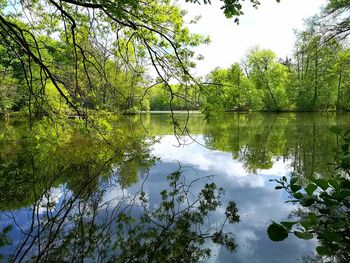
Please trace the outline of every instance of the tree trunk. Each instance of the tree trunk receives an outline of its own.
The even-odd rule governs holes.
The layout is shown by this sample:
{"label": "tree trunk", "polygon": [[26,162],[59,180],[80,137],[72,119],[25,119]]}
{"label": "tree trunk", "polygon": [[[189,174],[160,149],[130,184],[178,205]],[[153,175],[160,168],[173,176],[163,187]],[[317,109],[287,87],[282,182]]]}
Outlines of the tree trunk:
{"label": "tree trunk", "polygon": [[313,107],[315,107],[317,98],[318,96],[318,50],[316,50],[315,66],[315,70],[314,91],[313,103]]}
{"label": "tree trunk", "polygon": [[341,88],[342,74],[342,68],[340,68],[338,83],[337,92],[337,101],[336,110],[338,111],[340,108],[340,92]]}

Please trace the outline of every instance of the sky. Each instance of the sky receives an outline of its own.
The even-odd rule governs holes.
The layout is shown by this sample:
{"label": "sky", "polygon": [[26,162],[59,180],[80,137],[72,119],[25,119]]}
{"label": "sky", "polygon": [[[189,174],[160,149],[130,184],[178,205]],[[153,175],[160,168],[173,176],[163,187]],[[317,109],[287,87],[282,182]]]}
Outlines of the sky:
{"label": "sky", "polygon": [[[200,135],[194,135],[200,144],[195,143],[173,147],[179,143],[174,135],[165,135],[158,138],[160,142],[153,145],[152,154],[161,157],[161,161],[153,166],[145,183],[141,182],[151,207],[160,203],[159,189],[166,189],[169,182],[165,179],[169,172],[178,170],[180,163],[183,179],[188,183],[203,176],[214,175],[212,179],[218,186],[225,188],[225,194],[222,198],[222,206],[208,216],[213,227],[220,224],[225,217],[225,204],[233,199],[237,205],[240,217],[240,224],[228,224],[224,231],[233,233],[238,245],[237,253],[231,253],[221,247],[210,245],[212,251],[211,258],[204,261],[210,263],[226,262],[247,263],[268,263],[279,262],[288,263],[301,262],[303,256],[312,254],[315,249],[316,240],[299,240],[292,235],[282,242],[272,242],[268,237],[266,230],[272,219],[279,222],[285,219],[295,207],[284,202],[288,200],[288,193],[275,190],[276,183],[268,180],[288,176],[292,170],[291,161],[282,158],[273,160],[274,164],[270,169],[264,170],[257,169],[257,174],[248,173],[241,162],[232,158],[232,153],[213,150],[200,146],[205,144],[205,138]],[[206,182],[200,180],[191,185],[190,196],[194,198]],[[136,185],[135,189],[140,189]],[[187,136],[185,139],[190,140]]]}
{"label": "sky", "polygon": [[205,59],[197,62],[197,66],[193,73],[197,75],[205,75],[218,66],[222,68],[228,67],[235,62],[239,62],[247,53],[249,49],[256,46],[273,50],[279,57],[283,58],[292,54],[295,40],[294,29],[302,30],[304,26],[304,19],[312,16],[318,13],[321,6],[325,6],[326,0],[281,0],[280,4],[273,0],[261,0],[261,6],[257,9],[247,7],[245,13],[240,19],[240,25],[235,24],[233,19],[226,19],[220,7],[220,1],[215,0],[211,6],[182,3],[181,7],[189,12],[186,17],[187,22],[196,15],[201,15],[201,20],[195,25],[188,25],[191,32],[210,36],[212,42],[208,45],[205,45],[195,48],[196,53],[204,55]]}

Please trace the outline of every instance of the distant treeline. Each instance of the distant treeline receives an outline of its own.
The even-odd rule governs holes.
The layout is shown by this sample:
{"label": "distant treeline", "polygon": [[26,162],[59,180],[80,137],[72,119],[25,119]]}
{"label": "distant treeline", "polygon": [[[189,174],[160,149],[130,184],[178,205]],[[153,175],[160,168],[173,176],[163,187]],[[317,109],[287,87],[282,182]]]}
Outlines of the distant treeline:
{"label": "distant treeline", "polygon": [[241,62],[234,64],[228,69],[217,68],[208,75],[206,80],[207,84],[203,97],[203,109],[208,113],[235,110],[239,111],[254,110],[281,111],[307,111],[350,110],[350,49],[334,38],[326,40],[313,29],[311,20],[307,30],[297,33],[297,40],[295,45],[293,58],[277,59],[272,50],[253,48]]}
{"label": "distant treeline", "polygon": [[[37,37],[42,62],[55,64],[54,77],[65,87],[72,87],[60,93],[57,88],[42,72],[42,68],[37,64],[8,52],[8,45],[11,40],[0,39],[0,113],[7,113],[13,111],[21,111],[38,116],[45,115],[49,112],[70,113],[77,109],[98,110],[125,113],[135,113],[140,111],[157,110],[201,110],[209,115],[225,111],[307,111],[350,110],[350,50],[345,43],[334,38],[327,39],[315,29],[317,23],[311,18],[305,30],[297,33],[293,58],[278,59],[272,50],[252,48],[240,63],[236,63],[227,69],[215,69],[203,79],[191,80],[181,79],[181,84],[172,84],[162,81],[156,82],[150,77],[147,64],[142,62],[146,57],[139,55],[139,60],[130,59],[143,52],[141,46],[135,46],[120,39],[117,47],[111,48],[107,54],[105,48],[95,44],[88,36],[88,31],[78,33],[77,44],[86,51],[85,56],[75,60],[72,56],[74,51],[70,45],[66,43],[64,34],[54,39],[46,35]],[[125,53],[131,53],[126,63]]]}

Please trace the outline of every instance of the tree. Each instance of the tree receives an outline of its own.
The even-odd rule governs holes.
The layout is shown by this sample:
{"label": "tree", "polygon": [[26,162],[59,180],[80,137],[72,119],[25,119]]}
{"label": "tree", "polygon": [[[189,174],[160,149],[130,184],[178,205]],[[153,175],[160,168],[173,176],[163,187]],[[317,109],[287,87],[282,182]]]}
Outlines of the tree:
{"label": "tree", "polygon": [[3,45],[3,41],[0,40],[0,75],[1,79],[0,88],[0,112],[5,114],[12,110],[19,108],[22,100],[21,91],[20,79],[21,71],[17,72],[16,71],[18,68],[18,61],[13,60],[6,51]]}
{"label": "tree", "polygon": [[250,72],[249,71],[249,76],[252,80],[258,90],[262,90],[263,92],[264,109],[269,110],[279,110],[286,109],[288,105],[288,99],[286,93],[286,81],[288,74],[288,68],[284,65],[278,63],[276,59],[276,55],[270,50],[260,50],[259,47],[251,50],[247,57],[248,64]]}
{"label": "tree", "polygon": [[[184,27],[181,10],[167,1],[149,1],[145,4],[135,1],[127,1],[114,3],[109,1],[94,1],[90,2],[70,0],[60,2],[49,0],[50,1],[22,2],[21,13],[12,13],[2,11],[0,18],[0,33],[4,40],[4,45],[9,53],[20,60],[25,72],[30,73],[25,75],[31,96],[37,96],[36,89],[32,81],[33,77],[38,78],[39,90],[43,91],[39,96],[44,96],[46,83],[50,82],[71,107],[79,113],[78,106],[85,107],[90,105],[89,99],[86,100],[87,94],[95,93],[96,83],[94,73],[98,74],[98,80],[105,77],[103,64],[99,60],[94,51],[100,43],[105,32],[115,32],[116,41],[110,41],[106,49],[113,53],[112,57],[118,54],[123,60],[124,64],[130,67],[146,56],[149,63],[153,65],[162,81],[167,83],[170,78],[181,80],[182,76],[189,75],[190,59],[192,52],[186,45],[190,47],[202,43],[205,39],[198,35],[191,35],[188,30]],[[62,36],[61,44],[67,52],[68,64],[63,66],[71,73],[66,79],[61,74],[67,72],[47,56],[45,54],[47,50],[56,52],[58,47],[46,39],[39,39],[44,32],[50,37],[58,33]],[[29,15],[27,20],[25,14],[35,14],[35,20],[28,21]],[[31,74],[36,66],[35,72],[39,72],[37,76]],[[10,3],[6,2],[5,9],[10,7]],[[138,72],[138,67],[132,69]],[[129,96],[127,104],[131,103]]]}
{"label": "tree", "polygon": [[[26,129],[18,129],[9,133],[10,126],[0,133],[0,171],[1,209],[6,211],[28,207],[27,211],[32,214],[23,228],[18,225],[16,215],[12,219],[11,226],[0,229],[0,248],[5,260],[13,262],[32,260],[51,262],[95,261],[100,262],[171,262],[182,259],[186,262],[196,262],[209,256],[211,250],[203,245],[206,240],[224,246],[233,252],[237,246],[233,234],[225,233],[224,224],[239,222],[239,216],[235,202],[225,204],[223,221],[215,227],[210,222],[211,213],[223,206],[221,202],[223,190],[214,184],[211,177],[198,178],[190,183],[180,168],[169,175],[168,179],[169,185],[161,188],[159,202],[151,203],[149,196],[143,188],[147,177],[135,194],[121,191],[121,195],[110,195],[110,189],[120,189],[132,183],[141,167],[145,169],[153,163],[149,158],[149,142],[145,142],[143,136],[137,137],[135,130],[132,137],[121,136],[118,130],[113,143],[119,144],[119,153],[112,147],[101,144],[96,132],[81,134],[68,126],[65,130],[54,127],[44,118],[39,122],[35,122],[34,131],[28,134]],[[11,242],[11,230],[18,230],[19,242]],[[14,249],[2,249],[9,245],[13,245]],[[195,190],[196,185],[200,187],[199,191]]]}
{"label": "tree", "polygon": [[[85,114],[81,113],[81,107],[94,107],[95,102],[91,95],[96,96],[98,100],[106,101],[107,87],[113,86],[106,74],[106,58],[112,61],[121,59],[134,73],[139,72],[139,67],[133,67],[140,61],[146,61],[146,65],[152,65],[159,78],[150,85],[162,82],[171,95],[171,101],[175,93],[169,83],[171,78],[186,86],[199,83],[189,73],[190,68],[194,66],[192,59],[193,55],[191,48],[208,40],[196,34],[190,34],[183,21],[184,12],[179,7],[167,0],[152,1],[148,0],[144,2],[135,0],[119,1],[99,0],[95,1],[63,0],[22,1],[16,6],[11,6],[11,2],[2,0],[0,7],[0,35],[4,41],[4,46],[9,54],[20,61],[28,89],[29,109],[35,101],[34,108],[41,107],[48,102],[40,97],[45,97],[46,84],[51,84],[77,114],[85,118]],[[222,0],[222,9],[227,17],[237,17],[243,14],[242,0]],[[134,96],[126,96],[128,112],[132,107]],[[188,0],[195,4],[210,4],[210,1]],[[260,4],[258,0],[249,0],[255,8]],[[46,115],[51,106],[47,104],[42,113]],[[63,47],[64,55],[60,61],[53,59],[59,57]],[[55,43],[51,39],[56,39],[60,34],[60,41]],[[118,96],[122,97],[126,95],[118,91]],[[56,54],[51,59],[47,53]]]}
{"label": "tree", "polygon": [[252,81],[245,76],[240,65],[236,62],[227,69],[220,69],[218,68],[212,71],[207,77],[206,85],[202,96],[204,101],[202,106],[206,114],[211,114],[225,111],[231,111],[257,110],[262,108],[261,96],[259,95],[259,91],[254,88]]}
{"label": "tree", "polygon": [[329,0],[319,19],[318,24],[318,31],[324,36],[326,41],[335,38],[339,40],[345,40],[349,36],[350,32],[350,21],[347,14],[350,9],[350,4],[348,0]]}
{"label": "tree", "polygon": [[338,75],[337,88],[337,94],[336,109],[339,110],[349,110],[350,108],[349,99],[348,99],[350,95],[350,84],[349,80],[350,74],[350,49],[343,49],[345,50],[341,50],[339,55],[335,66],[336,74]]}
{"label": "tree", "polygon": [[19,101],[20,96],[17,89],[17,81],[10,75],[6,74],[4,69],[4,71],[0,75],[2,80],[0,86],[0,113],[7,113],[16,106]]}
{"label": "tree", "polygon": [[340,53],[339,53],[342,48],[340,44],[335,40],[330,40],[324,43],[322,37],[316,30],[315,26],[316,22],[316,18],[314,17],[308,21],[307,29],[303,32],[299,32],[297,36],[296,51],[295,53],[296,61],[298,83],[296,89],[298,93],[296,96],[296,103],[298,108],[306,110],[323,110],[335,108],[336,100],[336,83],[337,79],[335,65]]}

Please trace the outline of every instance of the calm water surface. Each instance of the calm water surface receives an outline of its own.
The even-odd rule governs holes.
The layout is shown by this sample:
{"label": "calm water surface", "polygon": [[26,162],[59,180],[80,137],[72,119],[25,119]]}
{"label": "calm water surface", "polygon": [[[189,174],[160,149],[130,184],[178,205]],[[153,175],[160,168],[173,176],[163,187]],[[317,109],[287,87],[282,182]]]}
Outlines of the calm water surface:
{"label": "calm water surface", "polygon": [[[70,128],[66,126],[43,123],[34,127],[35,133],[28,133],[25,123],[14,120],[0,122],[0,195],[1,201],[0,230],[11,224],[12,228],[7,235],[11,241],[0,248],[5,261],[21,262],[39,254],[44,262],[44,252],[49,240],[45,233],[56,233],[55,240],[46,249],[56,249],[58,243],[66,238],[65,232],[84,220],[77,220],[86,217],[91,218],[99,208],[105,216],[96,213],[96,222],[102,225],[106,217],[111,218],[121,202],[131,202],[141,187],[148,197],[149,207],[157,207],[161,200],[158,194],[168,186],[167,175],[180,169],[187,182],[206,176],[225,189],[223,204],[233,199],[237,204],[241,221],[237,224],[228,225],[226,231],[234,233],[238,248],[233,254],[223,248],[209,244],[213,252],[208,262],[308,262],[307,258],[313,256],[316,240],[304,241],[291,237],[284,241],[276,243],[269,240],[266,231],[271,220],[280,221],[287,218],[296,208],[287,202],[288,196],[285,192],[274,190],[275,184],[269,180],[296,173],[305,181],[310,175],[323,176],[331,175],[334,150],[340,145],[340,138],[328,131],[331,126],[337,126],[345,129],[350,128],[350,114],[264,114],[260,113],[238,114],[228,114],[206,121],[201,114],[193,114],[189,117],[184,113],[175,115],[182,128],[186,125],[189,135],[174,127],[168,114],[144,114],[132,117],[126,117],[116,122],[108,139],[113,142],[113,147],[105,147],[102,142],[98,143],[92,133]],[[219,209],[211,218],[210,224],[220,224],[224,215],[224,209]],[[205,180],[194,183],[191,190],[195,196],[204,185]],[[99,241],[102,248],[108,239]],[[85,235],[92,236],[91,231]]]}

